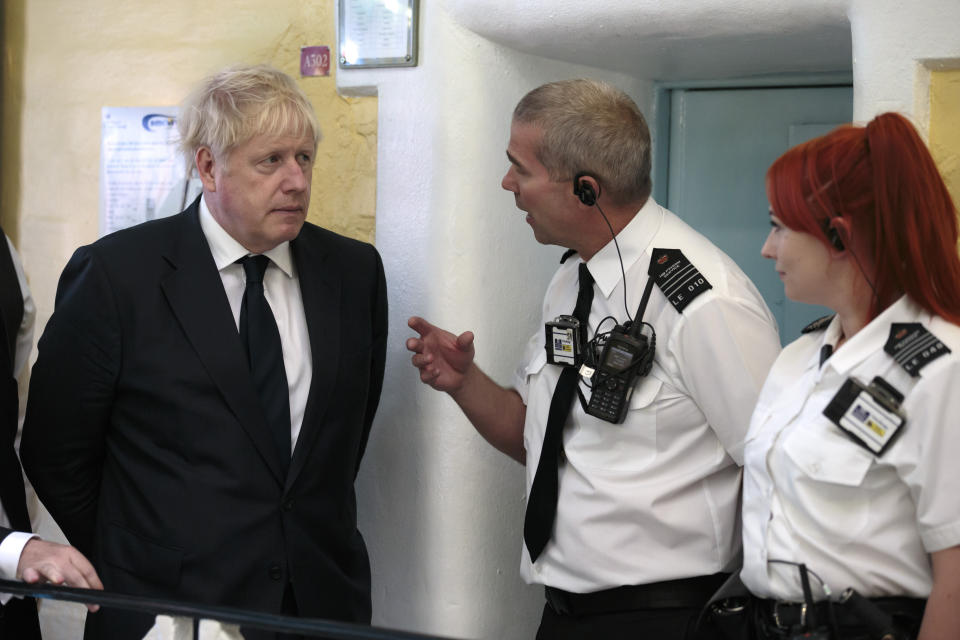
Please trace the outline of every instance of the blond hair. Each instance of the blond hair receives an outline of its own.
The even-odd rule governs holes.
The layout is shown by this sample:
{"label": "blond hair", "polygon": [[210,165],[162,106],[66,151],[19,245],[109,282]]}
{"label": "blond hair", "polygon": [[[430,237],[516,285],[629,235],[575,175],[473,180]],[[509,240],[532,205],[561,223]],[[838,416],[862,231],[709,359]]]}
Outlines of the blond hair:
{"label": "blond hair", "polygon": [[215,155],[228,155],[232,149],[258,135],[304,135],[313,138],[315,148],[322,135],[312,104],[291,76],[267,65],[229,67],[206,78],[187,97],[182,104],[178,121],[181,148],[190,163],[199,148],[208,146]]}

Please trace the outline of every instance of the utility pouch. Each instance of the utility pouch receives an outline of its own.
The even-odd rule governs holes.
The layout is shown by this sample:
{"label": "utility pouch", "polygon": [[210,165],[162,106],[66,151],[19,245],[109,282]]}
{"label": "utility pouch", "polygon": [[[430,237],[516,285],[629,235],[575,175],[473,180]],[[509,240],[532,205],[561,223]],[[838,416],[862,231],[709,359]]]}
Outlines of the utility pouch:
{"label": "utility pouch", "polygon": [[708,606],[706,614],[710,617],[716,630],[724,640],[755,640],[752,631],[752,599],[747,596],[735,596],[711,602]]}
{"label": "utility pouch", "polygon": [[735,571],[730,577],[712,596],[703,611],[702,616],[709,619],[717,633],[725,640],[755,640],[755,635],[753,631],[753,618],[754,600],[745,586],[740,579],[739,571]]}

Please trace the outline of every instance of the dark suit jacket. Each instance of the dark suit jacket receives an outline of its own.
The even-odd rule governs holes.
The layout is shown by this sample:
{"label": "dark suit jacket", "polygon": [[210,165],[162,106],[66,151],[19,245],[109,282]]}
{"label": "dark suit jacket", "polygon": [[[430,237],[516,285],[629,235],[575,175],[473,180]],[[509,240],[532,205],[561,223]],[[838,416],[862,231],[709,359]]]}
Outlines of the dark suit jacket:
{"label": "dark suit jacket", "polygon": [[[284,479],[221,280],[198,221],[198,199],[183,213],[120,231],[76,251],[60,278],[55,311],[39,343],[39,355],[33,371],[21,452],[24,466],[41,499],[73,544],[92,559],[107,590],[280,612],[285,584],[292,585],[301,616],[363,622],[370,620],[370,579],[367,553],[356,523],[355,476],[365,447],[382,386],[387,326],[386,290],[382,264],[375,248],[306,223],[291,247],[299,278],[311,346],[312,379],[301,432]],[[87,637],[140,638],[153,622],[143,616],[105,610],[88,617]]]}
{"label": "dark suit jacket", "polygon": [[[9,521],[14,530],[30,531],[30,523],[26,503],[21,468],[15,450],[15,441],[18,423],[19,406],[18,399],[18,384],[14,376],[17,336],[24,312],[23,298],[14,264],[2,229],[0,229],[0,502]],[[32,598],[19,599],[13,598],[0,608],[0,640],[13,637],[19,640],[40,639],[40,634],[36,604]],[[13,531],[0,526],[0,543]]]}

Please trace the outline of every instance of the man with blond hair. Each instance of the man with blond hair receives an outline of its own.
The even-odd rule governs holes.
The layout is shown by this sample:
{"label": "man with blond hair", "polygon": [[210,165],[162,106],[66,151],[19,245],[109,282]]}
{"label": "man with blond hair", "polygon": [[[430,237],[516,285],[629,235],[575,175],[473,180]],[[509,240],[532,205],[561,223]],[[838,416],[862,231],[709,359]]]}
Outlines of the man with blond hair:
{"label": "man with blond hair", "polygon": [[[451,334],[415,316],[409,324],[420,335],[406,340],[422,381],[451,395],[477,430],[495,447],[525,465],[528,491],[520,572],[527,582],[544,585],[546,598],[538,640],[623,639],[691,640],[714,637],[712,629],[696,625],[702,607],[736,564],[739,547],[738,500],[744,438],[756,397],[780,346],[774,321],[755,287],[728,256],[650,197],[650,138],[645,119],[629,95],[605,83],[582,79],[545,84],[528,93],[515,108],[507,152],[510,166],[500,186],[511,192],[538,242],[568,248],[547,291],[542,308],[542,322],[528,342],[510,388],[495,383],[474,362],[473,333]],[[615,325],[628,326],[648,342],[644,351],[623,337],[608,353],[589,344]],[[558,335],[561,346],[582,348],[587,368],[553,347]],[[638,371],[629,386],[619,377],[600,378],[601,363],[622,375]],[[563,333],[576,322],[582,337]]]}
{"label": "man with blond hair", "polygon": [[[112,234],[75,252],[61,276],[55,310],[40,341],[23,436],[23,463],[36,491],[72,543],[91,557],[108,590],[278,613],[365,623],[370,621],[370,574],[366,548],[357,527],[354,482],[378,403],[383,377],[387,323],[385,279],[376,249],[305,222],[320,128],[310,102],[289,76],[266,66],[229,68],[206,79],[183,104],[179,123],[183,145],[203,184],[203,194],[182,213]],[[140,638],[152,626],[150,615],[105,609],[88,617],[86,638]],[[246,631],[247,640],[269,636]]]}

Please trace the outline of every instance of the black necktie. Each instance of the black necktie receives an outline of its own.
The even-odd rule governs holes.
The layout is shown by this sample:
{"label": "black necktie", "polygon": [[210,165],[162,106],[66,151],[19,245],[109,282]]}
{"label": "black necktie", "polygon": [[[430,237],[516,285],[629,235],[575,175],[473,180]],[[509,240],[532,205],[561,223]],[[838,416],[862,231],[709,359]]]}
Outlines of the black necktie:
{"label": "black necktie", "polygon": [[[563,446],[563,428],[570,411],[579,380],[579,372],[574,366],[563,368],[553,395],[549,410],[546,429],[539,462],[528,498],[524,524],[524,539],[532,561],[536,560],[551,537],[556,514],[558,494],[558,465]],[[590,308],[593,297],[593,279],[585,263],[579,263],[579,293],[573,314],[580,322],[582,335],[586,336]]]}
{"label": "black necktie", "polygon": [[280,336],[273,313],[264,295],[263,277],[269,263],[269,258],[263,255],[247,256],[240,260],[246,275],[246,288],[241,307],[239,326],[240,335],[245,344],[251,373],[272,435],[278,450],[284,475],[289,465],[291,442],[291,430],[288,386],[285,371]]}

